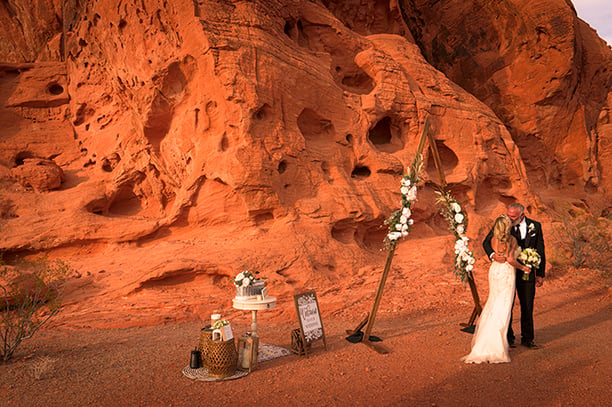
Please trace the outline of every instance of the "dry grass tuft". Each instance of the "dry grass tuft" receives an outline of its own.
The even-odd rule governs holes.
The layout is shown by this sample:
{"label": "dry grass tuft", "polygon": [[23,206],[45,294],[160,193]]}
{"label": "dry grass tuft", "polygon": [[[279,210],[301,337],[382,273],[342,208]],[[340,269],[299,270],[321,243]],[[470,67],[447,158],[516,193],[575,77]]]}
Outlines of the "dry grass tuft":
{"label": "dry grass tuft", "polygon": [[33,378],[37,380],[41,380],[47,376],[53,369],[56,360],[48,356],[44,356],[34,359],[30,366],[30,372]]}

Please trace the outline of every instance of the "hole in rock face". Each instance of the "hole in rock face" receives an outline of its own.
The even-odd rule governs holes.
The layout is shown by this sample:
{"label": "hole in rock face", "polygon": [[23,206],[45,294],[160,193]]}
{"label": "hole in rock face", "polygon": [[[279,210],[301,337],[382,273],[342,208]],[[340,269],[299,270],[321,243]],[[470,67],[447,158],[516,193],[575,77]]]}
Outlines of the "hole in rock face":
{"label": "hole in rock face", "polygon": [[353,170],[351,174],[352,179],[353,178],[366,178],[370,176],[371,174],[371,170],[366,166],[356,166]]}
{"label": "hole in rock face", "polygon": [[85,205],[85,208],[88,212],[99,215],[104,215],[107,202],[106,199],[97,199],[92,201]]}
{"label": "hole in rock face", "polygon": [[161,92],[156,92],[154,99],[153,99],[144,129],[144,133],[149,142],[153,147],[156,152],[160,151],[162,141],[168,133],[174,112],[174,108],[170,100],[164,96]]}
{"label": "hole in rock face", "polygon": [[331,121],[321,116],[316,112],[306,107],[300,114],[297,120],[298,127],[306,139],[307,140],[333,140],[334,127]]}
{"label": "hole in rock face", "polygon": [[108,210],[110,214],[115,215],[124,215],[128,216],[137,214],[141,209],[141,204],[140,200],[134,193],[131,186],[124,186],[119,189],[112,202]]}
{"label": "hole in rock face", "polygon": [[[456,154],[450,148],[446,146],[444,142],[437,139],[435,142],[440,158],[442,166],[445,172],[451,172],[458,164],[458,158]],[[431,174],[437,174],[437,172],[431,148],[428,148],[428,153],[427,172]]]}
{"label": "hole in rock face", "polygon": [[403,143],[400,137],[400,131],[393,123],[390,117],[385,116],[374,125],[368,132],[368,139],[378,150],[389,153],[393,153],[402,149],[403,147]]}
{"label": "hole in rock face", "polygon": [[356,234],[356,238],[360,245],[366,249],[376,251],[380,251],[383,247],[383,242],[387,232],[386,228],[380,228],[384,221],[380,220],[376,220],[369,222],[365,223],[362,228],[358,229],[358,233]]}
{"label": "hole in rock face", "polygon": [[361,247],[368,250],[379,251],[382,247],[382,243],[387,232],[385,229],[380,227],[382,220],[377,219],[366,221],[357,221],[354,219],[343,219],[338,221],[332,226],[331,233],[332,238],[342,243],[347,244],[355,243]]}
{"label": "hole in rock face", "polygon": [[14,161],[14,167],[16,167],[20,166],[24,164],[24,160],[31,158],[35,158],[35,156],[32,152],[28,151],[22,151],[17,154]]}
{"label": "hole in rock face", "polygon": [[392,136],[391,133],[391,120],[389,117],[385,117],[376,123],[377,124],[370,130],[368,134],[368,138],[372,143],[373,145],[377,146],[389,144],[391,141]]}
{"label": "hole in rock face", "polygon": [[352,144],[353,142],[353,136],[352,134],[348,134],[347,133],[346,138],[347,143]]}
{"label": "hole in rock face", "polygon": [[369,94],[374,88],[374,82],[372,78],[365,72],[361,70],[352,75],[348,75],[343,77],[341,83],[351,90],[355,91],[361,94]]}
{"label": "hole in rock face", "polygon": [[174,102],[177,100],[182,98],[183,92],[188,82],[184,72],[183,71],[180,63],[176,62],[172,62],[168,67],[167,73],[163,80],[161,90],[164,95],[169,98]]}
{"label": "hole in rock face", "polygon": [[106,172],[112,172],[113,168],[111,163],[107,160],[105,160],[102,165],[102,170]]}
{"label": "hole in rock face", "polygon": [[299,20],[291,18],[285,21],[283,31],[286,35],[300,46],[303,47],[308,47],[308,41],[305,36],[303,23]]}
{"label": "hole in rock face", "polygon": [[223,135],[220,142],[220,150],[222,151],[226,151],[229,147],[229,141],[226,134],[223,134]]}
{"label": "hole in rock face", "polygon": [[106,172],[112,172],[117,165],[118,165],[121,160],[121,156],[117,153],[113,153],[107,157],[103,158],[101,162],[102,162],[102,170]]}
{"label": "hole in rock face", "polygon": [[52,82],[47,85],[47,92],[53,95],[59,95],[63,93],[65,91],[64,90],[63,86],[62,86],[56,82]]}
{"label": "hole in rock face", "polygon": [[268,104],[264,104],[263,106],[256,111],[253,115],[253,116],[256,120],[261,121],[265,120],[270,114],[270,110],[271,110],[270,106]]}
{"label": "hole in rock face", "polygon": [[80,104],[75,115],[75,120],[74,118],[73,125],[78,126],[84,123],[88,117],[90,117],[95,112],[93,109],[89,108],[88,107],[86,103],[81,103],[83,104]]}
{"label": "hole in rock face", "polygon": [[[158,277],[148,279],[140,283],[138,287],[134,289],[135,293],[145,290],[163,290],[169,287],[180,285],[195,281],[199,276],[198,270],[176,270],[174,271],[169,271]],[[172,233],[168,230],[161,229],[154,236],[150,236],[148,240],[153,240],[168,236]],[[146,241],[148,239],[142,239],[142,241]]]}
{"label": "hole in rock face", "polygon": [[258,213],[254,215],[254,220],[256,225],[259,226],[274,220],[274,216],[272,212],[264,212],[262,213]]}
{"label": "hole in rock face", "polygon": [[278,166],[278,170],[279,174],[281,174],[285,172],[287,168],[287,164],[286,161],[283,160],[279,162]]}
{"label": "hole in rock face", "polygon": [[355,53],[358,50],[351,51],[343,47],[338,47],[334,49],[325,48],[325,50],[330,52],[332,56],[330,68],[330,72],[336,83],[347,92],[358,94],[367,94],[371,93],[375,86],[375,81],[363,68],[356,64],[355,59]]}
{"label": "hole in rock face", "polygon": [[123,29],[127,24],[127,21],[125,19],[121,19],[118,26],[119,29]]}
{"label": "hole in rock face", "polygon": [[354,242],[355,236],[355,224],[350,220],[341,220],[334,224],[331,230],[331,234],[332,238],[342,243],[347,244]]}

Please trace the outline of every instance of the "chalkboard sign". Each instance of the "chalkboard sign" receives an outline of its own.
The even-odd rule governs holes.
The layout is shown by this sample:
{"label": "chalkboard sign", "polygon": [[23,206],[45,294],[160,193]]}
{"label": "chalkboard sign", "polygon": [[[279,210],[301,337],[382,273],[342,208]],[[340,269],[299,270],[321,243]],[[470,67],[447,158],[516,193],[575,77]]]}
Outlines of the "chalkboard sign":
{"label": "chalkboard sign", "polygon": [[305,344],[304,349],[307,355],[307,349],[312,342],[322,339],[326,350],[327,350],[323,326],[319,310],[318,303],[315,291],[310,291],[301,294],[295,295],[294,300],[300,324],[302,341]]}

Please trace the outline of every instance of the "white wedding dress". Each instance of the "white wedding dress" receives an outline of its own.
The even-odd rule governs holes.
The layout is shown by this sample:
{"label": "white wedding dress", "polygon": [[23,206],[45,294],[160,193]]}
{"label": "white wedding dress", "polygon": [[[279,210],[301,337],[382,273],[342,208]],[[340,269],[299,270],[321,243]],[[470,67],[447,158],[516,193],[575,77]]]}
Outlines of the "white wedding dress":
{"label": "white wedding dress", "polygon": [[472,342],[472,348],[470,354],[461,359],[466,363],[502,363],[510,361],[507,333],[515,294],[515,268],[507,262],[501,263],[493,261],[489,270],[489,296],[479,319]]}

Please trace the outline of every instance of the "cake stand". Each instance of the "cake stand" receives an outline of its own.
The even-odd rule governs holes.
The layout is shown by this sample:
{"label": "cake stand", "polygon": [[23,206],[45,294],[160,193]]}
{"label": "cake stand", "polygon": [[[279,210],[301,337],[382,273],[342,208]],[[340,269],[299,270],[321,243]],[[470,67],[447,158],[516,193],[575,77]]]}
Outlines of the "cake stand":
{"label": "cake stand", "polygon": [[262,310],[270,309],[275,307],[276,303],[276,297],[268,297],[261,299],[242,300],[238,298],[233,298],[233,308],[243,310],[251,311],[252,315],[251,331],[253,335],[257,335],[257,311]]}

